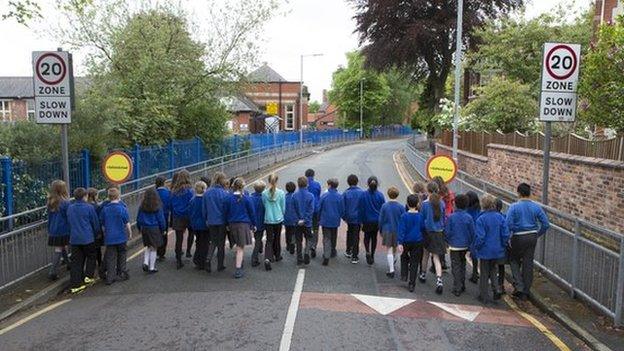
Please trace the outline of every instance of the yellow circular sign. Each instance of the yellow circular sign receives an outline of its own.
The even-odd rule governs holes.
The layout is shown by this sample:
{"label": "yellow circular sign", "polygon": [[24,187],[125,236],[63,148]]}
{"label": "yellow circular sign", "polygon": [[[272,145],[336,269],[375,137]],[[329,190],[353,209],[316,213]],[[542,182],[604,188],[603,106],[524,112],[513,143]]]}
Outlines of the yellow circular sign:
{"label": "yellow circular sign", "polygon": [[428,160],[426,168],[428,177],[432,179],[438,176],[442,178],[446,184],[447,183],[451,182],[455,177],[458,171],[458,167],[455,161],[451,157],[444,155],[437,155],[433,156]]}
{"label": "yellow circular sign", "polygon": [[102,171],[107,180],[111,182],[111,183],[120,184],[128,180],[132,176],[133,166],[131,158],[125,153],[120,151],[115,151],[106,156],[102,164]]}

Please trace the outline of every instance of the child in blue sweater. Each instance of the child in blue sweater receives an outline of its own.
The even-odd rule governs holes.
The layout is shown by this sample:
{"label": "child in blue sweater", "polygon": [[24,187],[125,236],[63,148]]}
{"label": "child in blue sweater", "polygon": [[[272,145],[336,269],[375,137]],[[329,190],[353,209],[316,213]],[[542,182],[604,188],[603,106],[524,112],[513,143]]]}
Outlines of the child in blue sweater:
{"label": "child in blue sweater", "polygon": [[140,232],[142,236],[143,245],[145,246],[143,269],[146,273],[151,274],[158,272],[155,266],[157,251],[162,245],[163,237],[162,233],[166,230],[167,224],[164,213],[163,207],[157,189],[149,188],[144,195],[137,214],[136,222],[137,228]]}
{"label": "child in blue sweater", "polygon": [[368,190],[363,192],[360,197],[358,206],[360,219],[362,226],[362,230],[364,233],[364,242],[365,246],[367,263],[370,265],[374,264],[374,259],[377,242],[377,237],[379,230],[379,219],[381,207],[385,203],[385,199],[382,193],[377,190],[379,181],[374,175],[368,178]]}
{"label": "child in blue sweater", "polygon": [[[254,193],[251,194],[251,199],[254,207],[256,218],[256,227],[254,233],[254,247],[252,253],[252,268],[260,265],[258,256],[262,250],[263,244],[263,238],[265,229],[264,226],[264,222],[265,210],[262,198],[262,193],[266,187],[266,183],[262,179],[253,184],[254,189]],[[265,270],[271,270],[270,260],[265,259]]]}
{"label": "child in blue sweater", "polygon": [[424,219],[426,232],[425,248],[423,256],[421,271],[419,279],[422,283],[426,283],[426,272],[430,255],[433,257],[434,270],[436,275],[436,294],[442,294],[443,290],[442,272],[441,257],[445,255],[447,250],[447,246],[444,233],[445,213],[445,204],[441,199],[439,193],[439,186],[434,181],[427,184],[427,191],[429,195],[428,199],[421,205],[421,213]]}
{"label": "child in blue sweater", "polygon": [[86,288],[86,284],[94,284],[95,258],[95,235],[100,228],[100,224],[95,210],[92,205],[86,202],[87,196],[86,189],[80,187],[75,189],[73,194],[75,201],[68,206],[67,213],[67,218],[69,226],[70,242],[72,253],[70,277],[70,293],[77,293],[81,292]]}
{"label": "child in blue sweater", "polygon": [[410,292],[414,291],[419,266],[422,260],[424,232],[425,229],[423,216],[418,212],[419,202],[419,195],[412,194],[407,197],[408,212],[401,215],[398,226],[397,233],[398,251],[407,257],[401,261],[401,274],[409,278],[408,288]]}
{"label": "child in blue sweater", "polygon": [[382,245],[386,248],[387,254],[388,272],[385,274],[390,278],[394,278],[395,274],[394,259],[394,255],[396,251],[397,243],[397,232],[399,219],[405,211],[404,206],[400,204],[396,201],[399,195],[399,190],[393,186],[387,190],[387,194],[390,200],[382,205],[379,218],[379,227],[381,231],[382,239]]}
{"label": "child in blue sweater", "polygon": [[196,239],[196,249],[193,257],[193,261],[197,270],[206,270],[206,263],[210,241],[210,238],[207,225],[203,217],[203,197],[207,187],[207,184],[203,181],[199,181],[194,184],[195,195],[191,201],[190,206],[190,220],[189,231],[192,231]]}
{"label": "child in blue sweater", "polygon": [[112,187],[108,189],[108,197],[110,202],[102,208],[100,215],[100,222],[104,230],[104,243],[106,247],[105,255],[106,273],[106,285],[110,285],[115,281],[126,281],[129,277],[126,265],[126,257],[127,249],[126,245],[128,238],[132,235],[129,219],[129,215],[126,206],[120,200],[120,193],[118,187]]}
{"label": "child in blue sweater", "polygon": [[477,257],[480,261],[479,300],[485,304],[493,303],[489,290],[493,290],[493,299],[498,300],[501,296],[501,292],[497,275],[497,265],[505,258],[505,249],[510,237],[509,229],[505,223],[505,219],[500,213],[496,211],[496,198],[490,195],[485,195],[482,199],[482,205],[484,212],[476,221],[476,233],[474,247]]}
{"label": "child in blue sweater", "polygon": [[[312,235],[312,231],[314,208],[314,195],[308,191],[308,179],[305,177],[299,177],[297,181],[298,189],[293,196],[294,207],[297,223],[296,239],[297,259],[297,263],[298,265],[310,263],[310,255]],[[306,241],[304,250],[302,250],[304,237]]]}
{"label": "child in blue sweater", "polygon": [[221,271],[225,269],[224,261],[225,253],[225,242],[227,221],[225,215],[225,204],[229,194],[226,188],[228,181],[227,176],[221,172],[217,172],[213,175],[211,187],[206,192],[203,197],[203,208],[202,213],[210,234],[210,242],[207,265],[206,267],[207,271],[211,272],[211,262],[215,251],[217,251],[217,271]]}
{"label": "child in blue sweater", "polygon": [[344,204],[342,200],[342,196],[337,189],[339,183],[336,178],[332,178],[327,181],[328,188],[327,192],[323,193],[320,200],[320,225],[322,226],[323,238],[323,265],[327,266],[330,258],[334,258],[337,254],[336,250],[337,236],[337,232],[341,222],[341,218],[344,214]]}
{"label": "child in blue sweater", "polygon": [[475,225],[472,216],[465,211],[468,203],[468,197],[463,194],[459,194],[455,199],[456,210],[448,219],[445,226],[445,233],[447,242],[450,250],[451,262],[451,267],[453,278],[453,288],[452,293],[456,296],[460,296],[465,290],[466,262],[466,255],[473,242],[475,234]]}
{"label": "child in blue sweater", "polygon": [[[473,191],[467,191],[466,195],[468,199],[468,203],[466,212],[472,216],[474,223],[482,213],[481,208],[480,201],[479,197],[477,193]],[[479,275],[478,271],[479,263],[471,247],[470,252],[470,258],[472,265],[472,274],[469,280],[472,283],[477,284],[479,280]]]}
{"label": "child in blue sweater", "polygon": [[58,279],[58,270],[62,257],[68,264],[67,253],[67,246],[70,240],[70,232],[67,217],[67,210],[70,204],[69,200],[69,196],[66,183],[60,180],[56,180],[51,183],[47,200],[48,222],[48,245],[54,248],[52,263],[48,275],[49,279],[54,281]]}
{"label": "child in blue sweater", "polygon": [[308,169],[305,171],[305,175],[308,181],[308,190],[314,197],[314,211],[312,219],[312,223],[310,243],[309,247],[311,258],[315,258],[319,235],[320,213],[320,198],[322,189],[320,183],[315,180],[315,171],[312,169]]}
{"label": "child in blue sweater", "polygon": [[347,224],[346,250],[345,255],[346,257],[351,259],[351,263],[355,264],[359,263],[359,246],[361,223],[359,215],[359,199],[363,191],[358,185],[359,180],[357,176],[352,174],[347,177],[347,182],[349,186],[343,193],[343,201],[345,210],[343,219]]}
{"label": "child in blue sweater", "polygon": [[236,270],[234,276],[236,278],[243,278],[243,273],[242,265],[245,246],[252,244],[251,232],[255,230],[256,222],[256,217],[252,200],[244,191],[245,183],[243,178],[236,178],[232,185],[232,192],[226,201],[225,208],[225,214],[231,235],[232,242],[236,245]]}
{"label": "child in blue sweater", "polygon": [[171,223],[170,214],[171,191],[167,185],[167,179],[163,176],[158,176],[155,181],[156,190],[162,204],[164,219],[165,217],[166,228],[164,229],[162,234],[163,236],[161,244],[157,249],[157,260],[162,262],[165,258],[166,250],[168,242],[168,231]]}
{"label": "child in blue sweater", "polygon": [[296,184],[293,182],[287,182],[285,186],[286,193],[285,198],[285,207],[284,220],[286,243],[286,247],[292,256],[295,252],[295,239],[297,228],[297,217],[296,213],[295,208],[294,194],[296,190]]}
{"label": "child in blue sweater", "polygon": [[[175,245],[176,263],[176,268],[180,269],[184,267],[182,260],[182,246],[185,232],[189,228],[190,216],[190,202],[193,197],[193,193],[191,190],[190,176],[189,172],[185,170],[180,170],[176,175],[172,186],[170,208],[172,220],[172,226],[175,231],[176,239]],[[190,250],[193,240],[191,232],[189,231],[187,242],[187,257],[191,257]]]}

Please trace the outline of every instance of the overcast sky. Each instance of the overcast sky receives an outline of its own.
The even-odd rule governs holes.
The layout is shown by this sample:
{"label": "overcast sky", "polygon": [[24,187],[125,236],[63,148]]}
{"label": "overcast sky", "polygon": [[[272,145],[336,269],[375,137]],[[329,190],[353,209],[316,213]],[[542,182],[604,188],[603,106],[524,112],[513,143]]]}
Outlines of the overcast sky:
{"label": "overcast sky", "polygon": [[[265,61],[288,80],[296,81],[300,79],[300,54],[323,53],[322,57],[306,58],[304,62],[304,81],[310,88],[313,100],[321,100],[321,90],[330,88],[332,72],[338,67],[346,63],[345,52],[357,49],[358,44],[357,35],[353,34],[355,24],[352,18],[354,11],[346,1],[340,0],[289,0],[283,9],[285,14],[272,19],[266,26],[263,52],[259,53],[261,57],[260,61]],[[58,46],[34,31],[12,21],[0,21],[0,32],[3,36],[2,51],[0,58],[0,76],[27,76],[32,74],[31,61],[31,52],[38,50],[53,50]],[[527,17],[533,17],[556,6],[564,0],[531,0],[527,7]],[[587,0],[579,0],[577,5],[585,7],[591,1]],[[0,8],[4,10],[8,0],[0,0]],[[75,61],[75,65],[80,65],[80,55]]]}

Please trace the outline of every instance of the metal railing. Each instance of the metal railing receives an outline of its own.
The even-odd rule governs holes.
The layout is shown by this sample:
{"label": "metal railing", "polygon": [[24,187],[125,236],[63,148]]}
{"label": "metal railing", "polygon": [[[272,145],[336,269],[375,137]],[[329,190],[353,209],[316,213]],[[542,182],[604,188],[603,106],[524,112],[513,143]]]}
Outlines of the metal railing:
{"label": "metal railing", "polygon": [[[548,232],[539,239],[535,253],[535,265],[555,282],[569,292],[570,296],[579,298],[613,319],[616,326],[623,325],[624,304],[624,235],[591,223],[560,211],[551,207],[542,205],[552,224]],[[457,193],[464,193],[471,190],[481,195],[488,193],[501,198],[505,205],[505,210],[517,197],[512,193],[493,184],[471,176],[460,170],[458,176],[451,184],[451,189]],[[429,155],[418,150],[412,145],[415,140],[411,140],[405,149],[405,156],[412,168],[422,179],[426,179],[426,163]]]}
{"label": "metal railing", "polygon": [[[231,176],[240,176],[264,169],[272,165],[311,154],[315,147],[338,146],[359,140],[356,136],[346,135],[338,135],[329,140],[324,140],[322,145],[314,143],[298,144],[285,144],[280,147],[269,146],[255,151],[248,150],[212,159],[187,166],[165,171],[127,182],[121,185],[122,200],[128,207],[130,218],[135,219],[143,192],[154,184],[155,177],[163,175],[169,177],[175,172],[186,168],[191,174],[191,179],[194,183],[203,176],[211,177],[216,171],[222,171]],[[52,249],[47,245],[47,220],[43,219],[33,223],[26,225],[4,234],[0,234],[0,291],[48,267],[51,260]],[[45,207],[29,210],[29,214],[41,212],[37,214],[45,219]]]}

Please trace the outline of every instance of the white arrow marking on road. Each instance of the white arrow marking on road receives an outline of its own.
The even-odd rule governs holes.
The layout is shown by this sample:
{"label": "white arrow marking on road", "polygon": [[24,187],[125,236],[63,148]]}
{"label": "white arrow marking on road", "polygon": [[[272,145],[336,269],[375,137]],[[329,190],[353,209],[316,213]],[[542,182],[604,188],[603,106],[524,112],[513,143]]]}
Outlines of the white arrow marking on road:
{"label": "white arrow marking on road", "polygon": [[355,294],[350,294],[359,300],[379,313],[383,315],[387,315],[415,301],[416,300],[410,299],[394,298]]}
{"label": "white arrow marking on road", "polygon": [[[448,304],[436,302],[429,301],[427,302],[431,304],[436,306],[453,315],[458,317],[473,322],[478,316],[482,308],[475,306],[470,306],[470,310],[466,308],[469,306],[465,306],[453,304]],[[476,311],[473,309],[479,309]]]}

